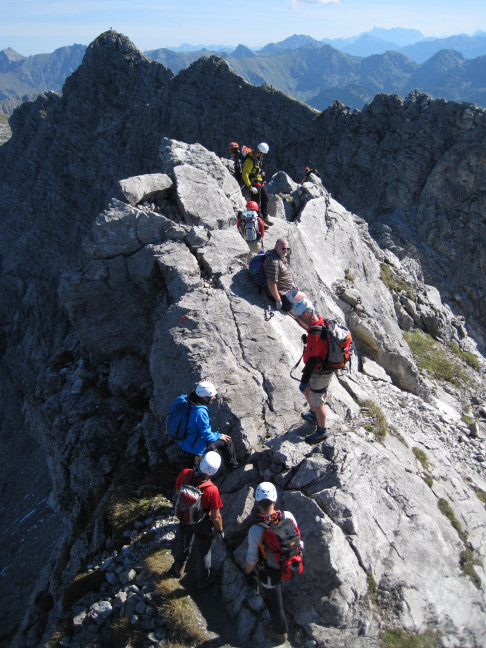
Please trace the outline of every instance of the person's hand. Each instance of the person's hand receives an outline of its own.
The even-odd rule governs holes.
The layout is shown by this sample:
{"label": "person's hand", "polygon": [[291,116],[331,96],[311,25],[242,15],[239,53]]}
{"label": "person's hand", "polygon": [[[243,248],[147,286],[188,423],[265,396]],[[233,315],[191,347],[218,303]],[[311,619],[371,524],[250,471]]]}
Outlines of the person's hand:
{"label": "person's hand", "polygon": [[221,434],[220,437],[223,441],[228,442],[230,440],[230,436],[226,434]]}
{"label": "person's hand", "polygon": [[250,192],[254,195],[255,195],[259,192],[258,191],[257,187],[251,186],[250,188]]}
{"label": "person's hand", "polygon": [[245,581],[247,586],[249,587],[253,587],[255,583],[255,575],[254,571],[253,571],[249,573],[245,573]]}
{"label": "person's hand", "polygon": [[282,308],[282,302],[281,300],[277,300],[275,304],[277,310],[281,310]]}
{"label": "person's hand", "polygon": [[305,383],[301,382],[300,381],[299,388],[300,392],[304,394],[306,390],[307,386]]}

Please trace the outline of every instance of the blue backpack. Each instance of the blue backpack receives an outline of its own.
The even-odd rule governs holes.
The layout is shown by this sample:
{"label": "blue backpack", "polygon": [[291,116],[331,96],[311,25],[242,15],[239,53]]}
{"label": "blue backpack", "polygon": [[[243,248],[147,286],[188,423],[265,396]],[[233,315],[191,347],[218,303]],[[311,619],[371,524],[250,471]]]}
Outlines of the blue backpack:
{"label": "blue backpack", "polygon": [[176,441],[184,440],[187,433],[187,427],[190,410],[190,406],[187,395],[181,395],[174,400],[170,405],[166,419],[166,429],[170,436]]}
{"label": "blue backpack", "polygon": [[268,252],[266,250],[262,249],[258,254],[251,259],[248,266],[251,279],[259,288],[267,286],[267,280],[264,272],[263,265],[264,261]]}

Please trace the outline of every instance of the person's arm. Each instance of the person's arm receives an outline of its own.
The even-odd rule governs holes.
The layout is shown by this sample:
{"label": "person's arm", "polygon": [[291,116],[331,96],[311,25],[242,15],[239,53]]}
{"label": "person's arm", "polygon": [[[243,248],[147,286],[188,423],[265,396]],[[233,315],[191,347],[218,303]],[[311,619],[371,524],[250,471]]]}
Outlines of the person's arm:
{"label": "person's arm", "polygon": [[257,525],[253,525],[250,529],[248,535],[248,547],[246,556],[245,567],[245,573],[250,573],[255,567],[258,561],[259,551],[259,543],[261,539],[263,533],[263,529]]}
{"label": "person's arm", "polygon": [[277,286],[277,282],[267,280],[267,286],[270,293],[276,302],[281,302],[281,297],[278,290]]}
{"label": "person's arm", "polygon": [[253,168],[253,162],[251,158],[247,156],[244,161],[242,169],[242,179],[244,183],[247,187],[251,186],[249,175],[251,172]]}
{"label": "person's arm", "polygon": [[214,509],[210,511],[210,516],[214,527],[218,533],[221,533],[223,529],[222,521],[222,517],[220,511],[220,509]]}
{"label": "person's arm", "polygon": [[212,431],[209,419],[209,415],[208,411],[206,407],[198,407],[195,422],[197,428],[199,432],[199,436],[205,441],[208,442],[219,440],[221,438],[221,434],[217,431]]}

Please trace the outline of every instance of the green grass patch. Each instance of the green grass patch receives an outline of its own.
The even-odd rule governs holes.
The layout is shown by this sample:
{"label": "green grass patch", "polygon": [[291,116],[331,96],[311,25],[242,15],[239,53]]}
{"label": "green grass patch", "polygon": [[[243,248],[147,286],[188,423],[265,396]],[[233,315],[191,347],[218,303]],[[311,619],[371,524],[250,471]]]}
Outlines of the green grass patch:
{"label": "green grass patch", "polygon": [[476,495],[480,501],[486,504],[486,492],[481,489],[478,487],[474,487],[474,492],[475,490]]}
{"label": "green grass patch", "polygon": [[422,634],[412,633],[406,631],[402,629],[385,629],[380,635],[383,648],[439,648],[439,637],[437,633],[433,631],[428,631]]}
{"label": "green grass patch", "polygon": [[432,489],[433,483],[433,479],[431,475],[430,474],[426,474],[424,477],[424,480],[427,485]]}
{"label": "green grass patch", "polygon": [[421,449],[417,447],[413,447],[412,451],[416,458],[425,470],[429,470],[429,463],[428,458],[425,452]]}
{"label": "green grass patch", "polygon": [[448,347],[453,354],[457,357],[463,362],[474,369],[478,371],[480,370],[480,366],[478,358],[474,353],[465,351],[461,349],[459,345],[455,342],[448,342]]}
{"label": "green grass patch", "polygon": [[410,284],[403,280],[398,278],[395,274],[391,266],[386,263],[381,263],[380,268],[380,277],[382,281],[387,287],[390,291],[394,292],[398,292],[405,291],[410,299],[414,301],[414,299]]}
{"label": "green grass patch", "polygon": [[368,593],[373,595],[376,594],[377,588],[376,582],[374,578],[373,574],[371,570],[367,570],[366,573],[368,588]]}
{"label": "green grass patch", "polygon": [[178,645],[201,645],[210,638],[204,629],[199,611],[197,607],[190,597],[187,591],[183,588],[178,579],[171,577],[169,571],[173,563],[173,558],[167,550],[161,550],[149,555],[145,560],[145,567],[155,581],[156,587],[155,591],[161,602],[160,607],[161,614],[169,623],[173,631],[172,644],[165,644],[174,648]]}
{"label": "green grass patch", "polygon": [[414,330],[410,332],[404,332],[403,335],[409,346],[417,366],[422,370],[426,371],[431,377],[436,379],[449,382],[457,387],[461,387],[461,381],[465,381],[466,377],[459,364],[448,357],[444,348],[429,335],[418,330]]}
{"label": "green grass patch", "polygon": [[353,284],[355,280],[353,275],[351,273],[349,268],[346,268],[344,272],[344,276],[346,280],[352,282]]}
{"label": "green grass patch", "polygon": [[366,430],[374,434],[377,439],[384,442],[388,428],[388,424],[385,415],[379,406],[373,400],[366,400],[359,403],[362,409],[362,413],[368,418],[371,419],[370,422],[365,424],[364,426]]}
{"label": "green grass patch", "polygon": [[449,504],[445,499],[442,498],[438,500],[438,505],[439,509],[445,517],[447,517],[463,542],[467,542],[468,535],[462,528],[460,523],[455,516],[454,512]]}
{"label": "green grass patch", "polygon": [[391,434],[396,438],[407,448],[409,448],[409,446],[405,438],[404,437],[394,426],[390,425],[389,428]]}
{"label": "green grass patch", "polygon": [[136,629],[127,617],[121,617],[114,620],[107,632],[108,636],[109,644],[111,648],[125,648],[128,646],[132,646],[132,648],[142,648],[146,634],[146,633]]}
{"label": "green grass patch", "polygon": [[474,566],[482,566],[482,562],[476,555],[472,549],[467,548],[461,553],[460,560],[460,565],[462,570],[464,574],[470,578],[475,586],[479,589],[481,589],[481,580],[474,568]]}

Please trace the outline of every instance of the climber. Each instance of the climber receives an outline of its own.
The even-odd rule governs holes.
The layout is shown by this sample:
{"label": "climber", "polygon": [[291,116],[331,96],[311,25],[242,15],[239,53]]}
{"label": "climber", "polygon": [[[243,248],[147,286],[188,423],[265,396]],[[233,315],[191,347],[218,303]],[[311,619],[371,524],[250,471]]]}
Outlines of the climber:
{"label": "climber", "polygon": [[287,640],[288,627],[283,604],[283,581],[302,572],[302,552],[303,546],[295,517],[288,511],[281,512],[276,508],[277,494],[275,486],[269,482],[262,482],[256,487],[255,498],[258,511],[257,522],[250,527],[248,535],[248,547],[246,557],[245,572],[250,585],[252,576],[256,576],[261,587],[261,592],[270,614],[271,624],[263,629],[265,634],[281,643]]}
{"label": "climber", "polygon": [[291,274],[286,257],[290,249],[288,241],[284,238],[280,238],[276,241],[274,249],[268,252],[264,261],[263,266],[264,272],[267,279],[267,288],[270,295],[275,301],[276,309],[287,312],[293,309],[294,303],[306,297],[293,283]]}
{"label": "climber", "polygon": [[318,177],[320,177],[320,175],[318,171],[306,165],[304,173],[304,177],[302,178],[301,183],[302,185],[305,182],[309,181],[310,175],[312,174]]}
{"label": "climber", "polygon": [[[186,468],[178,475],[175,485],[176,497],[176,512],[180,521],[176,534],[174,550],[174,563],[171,569],[171,574],[178,578],[183,575],[191,549],[194,537],[198,556],[197,569],[198,578],[197,585],[200,590],[210,586],[216,578],[216,574],[211,565],[211,545],[215,530],[223,540],[224,536],[222,518],[220,510],[223,506],[218,488],[210,479],[218,472],[221,462],[221,456],[216,452],[210,451],[203,456],[197,470]],[[202,492],[199,503],[203,517],[198,522],[188,523],[191,519],[188,502],[194,501],[194,492],[189,491],[189,495],[182,505],[182,499],[185,492],[183,487],[188,484],[197,488]]]}
{"label": "climber", "polygon": [[249,152],[244,159],[242,170],[243,190],[243,195],[248,199],[252,199],[258,202],[262,219],[266,225],[271,225],[274,223],[268,217],[268,195],[264,180],[265,175],[262,169],[262,158],[269,152],[269,147],[267,143],[263,142],[258,145],[256,149]]}
{"label": "climber", "polygon": [[263,248],[264,226],[263,221],[259,216],[258,212],[259,210],[258,203],[254,201],[248,201],[246,204],[246,211],[238,214],[237,223],[237,228],[247,243],[252,253],[256,254]]}
{"label": "climber", "polygon": [[297,302],[294,306],[294,314],[304,322],[307,327],[306,347],[304,351],[303,358],[305,364],[299,388],[304,395],[310,407],[310,411],[302,413],[301,417],[305,420],[316,425],[314,432],[305,437],[305,442],[313,444],[325,440],[328,436],[328,431],[326,425],[326,415],[325,402],[327,391],[333,375],[333,370],[322,369],[322,362],[326,360],[328,353],[328,341],[315,334],[310,334],[310,329],[317,325],[324,325],[324,319],[315,313],[313,303],[306,298]]}
{"label": "climber", "polygon": [[166,420],[168,432],[177,442],[180,448],[184,451],[189,466],[194,465],[196,458],[201,456],[209,450],[221,451],[226,462],[231,470],[238,467],[234,446],[230,436],[211,429],[209,418],[208,406],[214,401],[217,395],[217,390],[210,378],[206,378],[197,384],[194,391],[188,396],[184,394],[178,397],[171,403]]}

